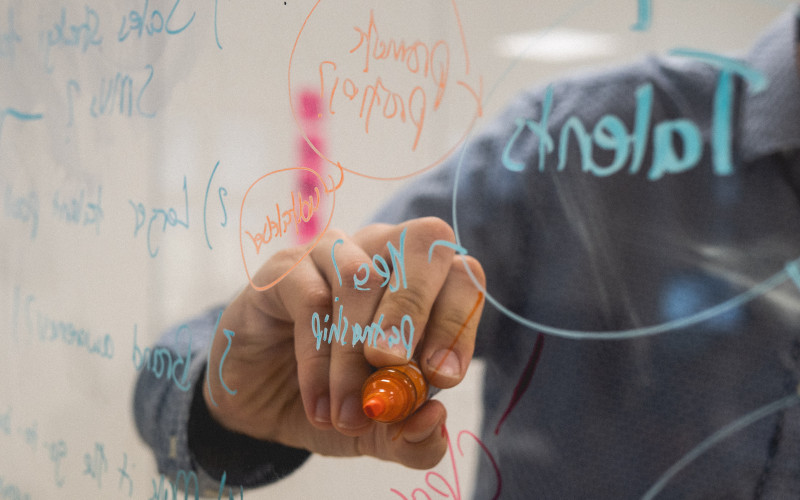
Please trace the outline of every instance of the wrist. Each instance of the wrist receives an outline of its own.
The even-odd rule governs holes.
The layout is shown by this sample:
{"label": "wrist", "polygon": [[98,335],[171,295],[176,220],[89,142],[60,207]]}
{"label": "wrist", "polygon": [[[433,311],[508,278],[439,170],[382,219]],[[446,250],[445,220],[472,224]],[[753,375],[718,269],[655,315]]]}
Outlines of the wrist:
{"label": "wrist", "polygon": [[188,425],[188,443],[190,452],[195,463],[215,479],[220,479],[225,473],[227,483],[250,487],[263,485],[277,480],[289,474],[301,466],[311,453],[306,450],[287,446],[277,443],[262,440],[228,429],[213,416],[204,391],[205,383],[198,383],[195,387]]}

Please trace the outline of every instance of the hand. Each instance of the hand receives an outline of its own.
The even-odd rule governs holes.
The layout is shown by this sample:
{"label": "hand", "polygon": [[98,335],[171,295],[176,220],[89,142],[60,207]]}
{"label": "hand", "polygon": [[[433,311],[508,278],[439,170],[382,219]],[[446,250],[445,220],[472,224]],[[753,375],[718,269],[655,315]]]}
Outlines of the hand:
{"label": "hand", "polygon": [[[475,336],[483,303],[466,270],[466,266],[483,286],[485,279],[479,262],[468,256],[459,256],[447,245],[436,245],[429,260],[429,249],[436,240],[454,241],[453,230],[441,219],[420,218],[397,225],[370,225],[349,238],[340,232],[328,231],[309,255],[274,286],[261,293],[249,286],[224,310],[211,350],[209,370],[215,374],[227,348],[221,379],[235,394],[228,392],[217,377],[209,377],[204,392],[206,404],[216,420],[229,429],[258,438],[333,456],[369,455],[418,468],[432,468],[448,449],[442,429],[447,415],[440,401],[430,400],[403,422],[382,425],[367,419],[361,408],[361,386],[375,367],[406,363],[409,355],[403,342],[388,346],[395,325],[399,330],[406,315],[405,340],[410,338],[409,318],[413,325],[412,351],[431,385],[446,389],[461,382],[473,355]],[[254,283],[269,283],[293,267],[308,247],[298,247],[277,253],[255,274]],[[312,321],[316,312],[322,328],[346,319],[345,344],[316,339]],[[378,338],[374,346],[363,340],[353,344],[353,325],[366,326],[379,323],[387,338]],[[379,254],[392,269],[390,278],[380,262]],[[224,329],[235,332],[229,345]],[[394,259],[387,243],[395,247]]]}

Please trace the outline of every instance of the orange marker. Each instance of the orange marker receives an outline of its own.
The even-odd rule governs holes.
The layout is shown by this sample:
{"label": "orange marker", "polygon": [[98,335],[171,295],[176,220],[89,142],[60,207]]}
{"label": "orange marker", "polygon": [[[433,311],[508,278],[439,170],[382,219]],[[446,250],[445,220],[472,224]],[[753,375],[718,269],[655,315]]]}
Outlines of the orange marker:
{"label": "orange marker", "polygon": [[366,380],[362,389],[362,405],[364,413],[372,420],[385,423],[392,423],[405,419],[415,411],[428,399],[429,391],[428,385],[417,363],[412,360],[409,364],[385,367],[376,371]]}

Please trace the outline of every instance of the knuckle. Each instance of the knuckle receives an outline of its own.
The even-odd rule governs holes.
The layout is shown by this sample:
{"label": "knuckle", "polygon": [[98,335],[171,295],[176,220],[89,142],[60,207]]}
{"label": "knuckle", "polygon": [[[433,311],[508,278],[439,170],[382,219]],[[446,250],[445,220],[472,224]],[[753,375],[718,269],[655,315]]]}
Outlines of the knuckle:
{"label": "knuckle", "polygon": [[[451,269],[451,273],[453,273],[460,279],[471,281],[470,273],[480,284],[485,286],[486,280],[485,274],[482,266],[476,258],[468,255],[455,257]],[[468,267],[469,273],[467,270]]]}
{"label": "knuckle", "polygon": [[454,339],[462,331],[466,324],[465,317],[448,311],[449,312],[444,312],[436,318],[436,322],[435,326],[437,334],[446,339]]}
{"label": "knuckle", "polygon": [[369,273],[366,277],[363,276],[363,272],[359,273],[359,287],[365,290],[377,291],[384,287],[384,278],[379,275],[378,273],[373,271]]}
{"label": "knuckle", "polygon": [[274,263],[280,268],[290,267],[300,260],[304,252],[304,248],[300,247],[291,247],[282,249],[276,252],[268,262],[267,265]]}
{"label": "knuckle", "polygon": [[[347,288],[354,288],[354,283],[356,279],[360,284],[366,277],[366,281],[362,287],[366,287],[371,285],[376,281],[374,273],[369,272],[369,265],[366,261],[352,260],[349,260],[337,263],[339,268],[340,274],[343,281],[343,285]],[[367,267],[367,271],[363,270],[365,265]]]}
{"label": "knuckle", "polygon": [[303,291],[304,302],[310,309],[319,310],[329,309],[331,307],[332,299],[332,295],[331,290],[324,286],[312,286]]}
{"label": "knuckle", "polygon": [[339,228],[330,228],[323,234],[321,242],[323,242],[328,246],[332,244],[335,241],[341,238],[346,238],[347,234]]}
{"label": "knuckle", "polygon": [[385,223],[373,223],[365,226],[355,233],[356,235],[374,233],[382,233],[387,231],[392,225]]}
{"label": "knuckle", "polygon": [[393,295],[387,306],[388,314],[395,314],[398,318],[407,314],[414,318],[428,317],[429,307],[420,294],[404,290],[397,290]]}
{"label": "knuckle", "polygon": [[438,240],[455,241],[455,234],[451,226],[441,218],[435,217],[426,217],[414,220],[411,224],[418,230],[433,240]]}

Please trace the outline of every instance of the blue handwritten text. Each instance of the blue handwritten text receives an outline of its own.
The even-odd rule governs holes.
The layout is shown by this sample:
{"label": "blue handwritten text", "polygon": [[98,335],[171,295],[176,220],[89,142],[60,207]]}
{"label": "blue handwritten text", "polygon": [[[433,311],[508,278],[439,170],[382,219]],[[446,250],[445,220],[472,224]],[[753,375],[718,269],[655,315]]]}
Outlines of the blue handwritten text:
{"label": "blue handwritten text", "polygon": [[180,27],[175,27],[173,23],[173,17],[180,4],[180,0],[176,0],[165,20],[164,15],[158,9],[149,10],[149,0],[145,0],[144,4],[141,11],[131,10],[128,14],[123,15],[120,29],[118,33],[118,38],[119,42],[123,42],[132,34],[136,35],[139,39],[146,35],[151,37],[162,32],[172,35],[180,34],[191,24],[196,14],[193,12],[190,18]]}
{"label": "blue handwritten text", "polygon": [[5,32],[0,32],[0,58],[14,61],[16,54],[16,44],[20,43],[21,39],[17,32],[16,33],[14,18],[15,20],[15,12],[13,8],[9,8],[7,18],[7,28]]}
{"label": "blue handwritten text", "polygon": [[47,72],[51,73],[54,69],[50,59],[52,49],[58,47],[79,49],[81,53],[86,53],[91,46],[100,46],[103,40],[99,33],[100,20],[97,12],[86,5],[83,19],[78,23],[67,22],[67,9],[62,7],[60,17],[49,30],[41,34],[40,38],[44,52],[44,66]]}
{"label": "blue handwritten text", "polygon": [[55,192],[53,198],[53,213],[56,219],[72,225],[81,226],[94,226],[96,234],[100,234],[100,225],[103,219],[102,199],[102,186],[98,186],[96,193],[96,201],[87,201],[85,189],[81,189],[77,195],[66,195],[59,191]]}
{"label": "blue handwritten text", "polygon": [[[653,87],[648,82],[635,90],[636,108],[633,128],[630,132],[621,118],[612,114],[603,115],[596,123],[590,133],[579,117],[571,115],[560,128],[557,171],[563,171],[567,165],[570,132],[577,143],[583,171],[599,177],[605,177],[621,172],[630,159],[628,173],[635,174],[641,170],[647,147],[653,107]],[[729,175],[734,171],[731,162],[731,101],[734,90],[733,79],[734,73],[742,76],[758,92],[767,85],[764,76],[736,60],[708,53],[675,50],[673,54],[699,59],[719,67],[720,71],[713,106],[711,140],[713,172],[717,175]],[[703,154],[703,136],[695,123],[685,117],[672,120],[665,120],[652,127],[653,155],[647,178],[653,182],[669,174],[685,172],[695,167]],[[553,101],[553,87],[547,87],[539,121],[519,118],[515,121],[516,129],[507,143],[502,154],[502,163],[508,170],[519,172],[527,166],[512,157],[517,145],[524,133],[533,134],[538,141],[538,169],[544,171],[546,158],[555,148],[548,123]],[[611,153],[613,159],[609,165],[595,164],[594,147]]]}
{"label": "blue handwritten text", "polygon": [[[138,344],[138,337],[137,325],[134,326],[132,361],[136,371],[146,370],[151,372],[158,379],[165,377],[173,381],[177,387],[183,391],[187,391],[191,383],[188,379],[191,360],[191,354],[192,334],[187,325],[183,325],[175,331],[176,342],[183,333],[188,334],[188,345],[185,358],[165,347],[146,348],[142,349]],[[179,379],[178,371],[182,366],[182,371]]]}
{"label": "blue handwritten text", "polygon": [[92,117],[108,116],[117,114],[125,117],[140,116],[146,118],[152,118],[156,116],[156,111],[147,111],[143,110],[142,101],[154,75],[154,67],[148,64],[145,68],[149,75],[139,87],[134,101],[134,92],[137,86],[137,82],[130,75],[117,72],[113,78],[101,79],[98,91],[92,98],[90,108],[90,113]]}
{"label": "blue handwritten text", "polygon": [[[152,237],[153,225],[160,217],[162,220],[161,232],[165,233],[168,226],[172,227],[181,226],[187,230],[189,226],[188,193],[186,176],[184,176],[183,183],[183,188],[185,204],[185,216],[184,220],[179,219],[177,212],[174,208],[165,209],[155,208],[151,209],[151,215],[147,224],[147,247],[150,257],[154,258],[158,255],[159,247],[153,248]],[[134,238],[136,238],[139,232],[144,226],[147,219],[147,211],[145,207],[142,203],[135,203],[129,199],[129,203],[134,210],[135,214],[135,219]]]}
{"label": "blue handwritten text", "polygon": [[7,184],[6,187],[3,206],[5,216],[11,219],[30,225],[30,239],[35,240],[37,235],[39,220],[39,200],[36,191],[31,190],[26,194],[22,195],[16,194],[12,184]]}

